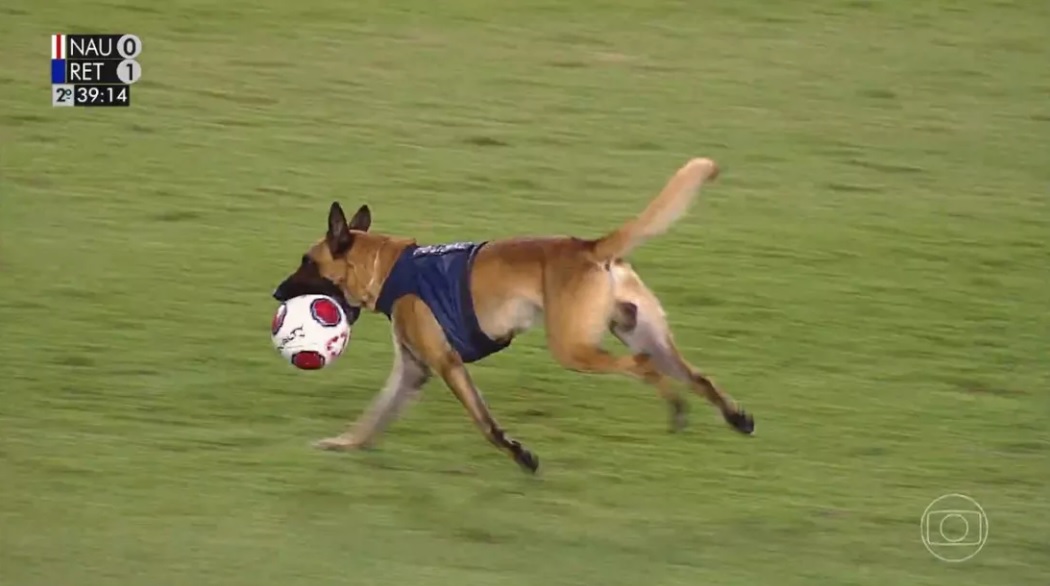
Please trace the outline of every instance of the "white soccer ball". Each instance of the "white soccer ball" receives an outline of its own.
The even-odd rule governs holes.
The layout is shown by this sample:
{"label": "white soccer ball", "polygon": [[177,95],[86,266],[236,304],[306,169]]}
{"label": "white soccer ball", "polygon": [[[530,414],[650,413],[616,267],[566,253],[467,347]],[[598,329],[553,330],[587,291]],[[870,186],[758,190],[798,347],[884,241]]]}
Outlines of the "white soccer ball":
{"label": "white soccer ball", "polygon": [[304,295],[288,300],[280,305],[273,316],[271,331],[273,344],[280,354],[295,367],[304,370],[317,370],[330,365],[346,348],[351,332],[346,314],[338,302],[330,297],[322,295]]}

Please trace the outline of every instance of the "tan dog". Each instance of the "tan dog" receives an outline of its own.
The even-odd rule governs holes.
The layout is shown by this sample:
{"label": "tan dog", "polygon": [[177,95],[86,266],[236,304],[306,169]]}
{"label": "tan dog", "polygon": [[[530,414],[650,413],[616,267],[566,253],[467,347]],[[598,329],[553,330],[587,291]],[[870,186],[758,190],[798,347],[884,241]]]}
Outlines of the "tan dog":
{"label": "tan dog", "polygon": [[[434,373],[439,376],[463,404],[484,436],[528,471],[536,471],[539,458],[505,433],[490,412],[465,365],[499,350],[543,316],[549,350],[562,367],[581,372],[625,374],[651,383],[671,407],[673,429],[684,426],[685,401],[670,387],[673,381],[684,383],[713,404],[732,427],[745,434],[753,433],[753,418],[681,356],[675,345],[660,302],[623,258],[648,239],[666,231],[686,211],[703,183],[719,174],[716,163],[702,157],[685,163],[641,214],[601,239],[587,240],[568,237],[519,238],[421,248],[413,240],[372,233],[370,208],[362,206],[348,223],[339,203],[331,204],[327,234],[307,251],[299,268],[278,287],[273,296],[282,301],[304,294],[321,293],[336,297],[355,319],[361,307],[387,314],[393,324],[394,364],[386,385],[360,419],[343,434],[318,442],[318,448],[346,450],[369,445]],[[599,345],[609,330],[629,348],[632,355],[614,356]]]}

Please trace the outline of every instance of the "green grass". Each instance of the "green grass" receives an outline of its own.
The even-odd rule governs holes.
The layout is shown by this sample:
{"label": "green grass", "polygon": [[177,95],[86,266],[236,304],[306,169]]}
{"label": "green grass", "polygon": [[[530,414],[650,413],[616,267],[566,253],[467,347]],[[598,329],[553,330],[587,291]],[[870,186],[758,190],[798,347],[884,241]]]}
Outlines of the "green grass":
{"label": "green grass", "polygon": [[[1043,585],[1050,570],[1050,398],[1050,203],[1049,8],[1035,1],[527,1],[132,2],[6,1],[0,11],[4,56],[0,87],[0,586],[323,585],[933,585]],[[639,209],[677,166],[693,154],[718,158],[726,173],[671,234],[647,245],[633,260],[666,304],[683,350],[757,416],[758,436],[749,440],[730,431],[707,406],[694,400],[690,430],[667,435],[664,406],[641,383],[560,371],[547,356],[538,330],[472,371],[498,418],[543,459],[542,475],[529,479],[481,438],[451,394],[436,382],[372,453],[337,455],[311,450],[310,441],[338,432],[361,411],[385,379],[391,356],[386,319],[363,317],[347,355],[330,371],[300,374],[281,362],[267,341],[272,289],[323,229],[328,202],[372,205],[375,229],[437,242],[528,233],[600,234]],[[128,111],[50,109],[46,41],[55,32],[131,32],[144,39],[143,74]],[[919,518],[930,500],[950,491],[972,495],[986,509],[992,529],[985,549],[965,564],[940,563],[919,542]]]}

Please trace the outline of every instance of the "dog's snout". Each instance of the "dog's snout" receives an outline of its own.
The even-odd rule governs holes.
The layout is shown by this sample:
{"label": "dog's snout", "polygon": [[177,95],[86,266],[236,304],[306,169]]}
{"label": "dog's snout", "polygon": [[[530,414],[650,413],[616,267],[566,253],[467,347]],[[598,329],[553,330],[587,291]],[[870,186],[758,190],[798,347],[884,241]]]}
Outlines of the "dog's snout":
{"label": "dog's snout", "polygon": [[273,291],[272,296],[275,300],[283,302],[287,300],[287,296],[284,290],[284,284],[280,285]]}

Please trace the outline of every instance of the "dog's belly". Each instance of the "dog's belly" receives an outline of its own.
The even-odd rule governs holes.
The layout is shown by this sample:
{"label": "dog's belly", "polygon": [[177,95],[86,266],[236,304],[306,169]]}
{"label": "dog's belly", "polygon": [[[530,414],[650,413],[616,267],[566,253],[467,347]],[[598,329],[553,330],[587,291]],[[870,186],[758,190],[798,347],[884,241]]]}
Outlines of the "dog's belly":
{"label": "dog's belly", "polygon": [[503,340],[511,338],[532,328],[543,313],[540,306],[524,298],[512,298],[494,307],[489,307],[487,311],[479,312],[478,316],[479,324],[486,335],[495,340]]}
{"label": "dog's belly", "polygon": [[471,278],[471,293],[479,324],[484,333],[494,340],[506,341],[531,328],[542,315],[543,301],[544,239],[522,239],[491,242],[482,248],[476,258]]}

